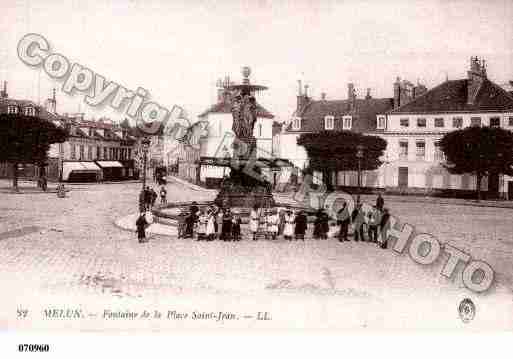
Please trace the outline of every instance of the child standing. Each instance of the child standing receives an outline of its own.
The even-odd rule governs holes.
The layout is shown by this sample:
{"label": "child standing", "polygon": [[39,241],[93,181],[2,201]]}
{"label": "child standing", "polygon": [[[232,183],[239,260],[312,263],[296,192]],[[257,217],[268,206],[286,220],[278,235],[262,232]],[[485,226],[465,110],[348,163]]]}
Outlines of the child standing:
{"label": "child standing", "polygon": [[166,199],[167,193],[167,191],[165,187],[163,185],[160,190],[161,204],[166,204],[167,202],[167,197]]}
{"label": "child standing", "polygon": [[197,234],[197,240],[200,241],[205,239],[207,226],[208,219],[207,215],[203,209],[200,213],[198,221]]}
{"label": "child standing", "polygon": [[271,209],[270,212],[269,216],[267,218],[267,228],[270,236],[272,240],[276,240],[277,239],[278,231],[279,217],[276,209]]}

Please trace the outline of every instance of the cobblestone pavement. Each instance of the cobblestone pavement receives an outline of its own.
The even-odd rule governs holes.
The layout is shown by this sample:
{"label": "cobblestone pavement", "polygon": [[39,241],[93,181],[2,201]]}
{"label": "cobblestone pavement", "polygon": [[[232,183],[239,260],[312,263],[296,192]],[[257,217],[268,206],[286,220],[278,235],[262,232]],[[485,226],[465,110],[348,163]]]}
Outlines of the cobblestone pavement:
{"label": "cobblestone pavement", "polygon": [[[440,276],[440,265],[425,267],[413,263],[407,255],[399,255],[367,243],[305,240],[291,243],[284,241],[198,242],[154,235],[147,244],[139,244],[134,233],[115,227],[114,220],[137,210],[137,197],[140,186],[135,183],[70,185],[71,191],[66,199],[58,199],[54,193],[31,195],[2,194],[0,205],[0,281],[3,291],[0,302],[7,311],[0,319],[0,327],[78,329],[170,329],[220,326],[215,323],[168,321],[164,323],[106,322],[94,316],[107,308],[145,308],[253,312],[257,309],[273,313],[272,327],[303,328],[369,328],[391,327],[464,328],[457,315],[457,304],[465,297],[471,297],[476,302],[479,312],[472,328],[513,328],[513,267],[513,228],[510,209],[411,203],[399,203],[391,206],[393,213],[419,230],[434,234],[443,242],[448,242],[491,264],[497,273],[497,285],[487,294],[477,295],[466,290],[458,279],[448,280]],[[48,321],[41,316],[42,308],[82,307],[93,315],[89,321]],[[210,200],[216,195],[211,192],[193,190],[182,184],[168,184],[169,201]],[[31,322],[16,320],[16,310],[26,306],[34,312]],[[241,320],[231,326],[265,328],[260,322]]]}

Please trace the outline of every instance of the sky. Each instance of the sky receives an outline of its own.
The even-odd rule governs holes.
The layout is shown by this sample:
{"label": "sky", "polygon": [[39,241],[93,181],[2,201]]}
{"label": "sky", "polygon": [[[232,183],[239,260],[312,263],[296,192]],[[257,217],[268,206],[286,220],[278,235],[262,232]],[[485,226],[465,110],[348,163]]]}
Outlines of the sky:
{"label": "sky", "polygon": [[500,84],[513,79],[513,0],[467,1],[408,1],[398,0],[366,1],[267,1],[263,0],[243,1],[188,1],[116,0],[110,1],[2,0],[0,6],[0,81],[7,80],[9,97],[27,99],[42,103],[57,87],[58,113],[85,112],[88,118],[107,116],[116,121],[124,119],[124,113],[107,108],[99,109],[87,105],[83,100],[84,94],[67,95],[60,90],[62,82],[50,78],[43,70],[30,68],[17,57],[17,44],[26,33],[42,34],[50,43],[51,51],[63,54],[71,61],[86,66],[95,72],[132,90],[142,87],[148,90],[152,100],[169,109],[176,105],[182,106],[193,120],[216,100],[216,79],[229,75],[236,83],[241,81],[241,67],[248,66],[252,69],[251,82],[270,87],[257,100],[281,121],[288,120],[295,108],[299,79],[309,85],[309,94],[317,99],[324,91],[328,99],[346,99],[348,82],[355,83],[358,96],[364,96],[368,87],[374,97],[392,97],[392,83],[397,76],[432,87],[448,79],[466,78],[470,56],[476,56],[486,59],[488,78]]}

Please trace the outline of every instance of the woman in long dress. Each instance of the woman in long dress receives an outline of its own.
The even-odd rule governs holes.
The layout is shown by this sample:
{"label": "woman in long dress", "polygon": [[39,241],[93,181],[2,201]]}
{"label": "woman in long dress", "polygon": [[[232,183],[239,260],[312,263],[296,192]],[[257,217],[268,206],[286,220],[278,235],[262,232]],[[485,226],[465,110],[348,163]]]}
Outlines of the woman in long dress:
{"label": "woman in long dress", "polygon": [[293,235],[294,235],[295,230],[294,225],[295,221],[295,217],[291,210],[289,209],[286,214],[285,216],[284,237],[287,240],[291,240]]}
{"label": "woman in long dress", "polygon": [[250,213],[250,230],[253,236],[253,240],[257,240],[257,236],[256,235],[258,231],[259,221],[259,209],[257,205],[254,205],[253,208]]}
{"label": "woman in long dress", "polygon": [[216,222],[215,217],[215,213],[213,209],[210,209],[207,213],[207,219],[206,232],[205,234],[208,241],[213,241],[216,233],[216,228],[215,224]]}
{"label": "woman in long dress", "polygon": [[206,230],[208,218],[206,213],[202,210],[200,213],[198,221],[197,232],[197,239],[198,241],[203,240],[206,238]]}

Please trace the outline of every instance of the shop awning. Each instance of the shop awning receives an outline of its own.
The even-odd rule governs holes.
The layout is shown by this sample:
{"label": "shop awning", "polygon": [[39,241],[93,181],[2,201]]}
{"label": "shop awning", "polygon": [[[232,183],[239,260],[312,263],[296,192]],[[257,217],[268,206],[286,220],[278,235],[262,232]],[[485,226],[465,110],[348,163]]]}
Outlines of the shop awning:
{"label": "shop awning", "polygon": [[100,171],[101,169],[93,162],[80,162],[80,163],[85,169],[89,170]]}
{"label": "shop awning", "polygon": [[69,161],[67,161],[62,163],[62,176],[63,180],[68,180],[71,173],[74,172],[83,172],[81,173],[87,172],[89,173],[94,172],[101,172],[101,169],[92,162]]}
{"label": "shop awning", "polygon": [[120,162],[116,161],[96,161],[96,162],[100,167],[105,168],[123,168],[123,166]]}

